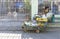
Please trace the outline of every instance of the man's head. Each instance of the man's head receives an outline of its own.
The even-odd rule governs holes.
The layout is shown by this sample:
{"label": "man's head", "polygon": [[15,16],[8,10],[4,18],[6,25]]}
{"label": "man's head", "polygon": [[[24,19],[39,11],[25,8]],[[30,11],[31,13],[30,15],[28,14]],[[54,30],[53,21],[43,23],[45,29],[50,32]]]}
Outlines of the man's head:
{"label": "man's head", "polygon": [[50,12],[49,11],[49,7],[47,6],[45,6],[44,11],[46,13]]}
{"label": "man's head", "polygon": [[26,21],[27,21],[31,20],[30,15],[26,15]]}

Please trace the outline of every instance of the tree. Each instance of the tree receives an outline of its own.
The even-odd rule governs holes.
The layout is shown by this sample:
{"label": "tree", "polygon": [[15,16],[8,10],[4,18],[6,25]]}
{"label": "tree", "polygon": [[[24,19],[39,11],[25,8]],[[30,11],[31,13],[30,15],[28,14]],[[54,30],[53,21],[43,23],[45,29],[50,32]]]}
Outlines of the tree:
{"label": "tree", "polygon": [[30,0],[24,0],[25,5],[25,9],[29,11],[31,11],[31,7]]}

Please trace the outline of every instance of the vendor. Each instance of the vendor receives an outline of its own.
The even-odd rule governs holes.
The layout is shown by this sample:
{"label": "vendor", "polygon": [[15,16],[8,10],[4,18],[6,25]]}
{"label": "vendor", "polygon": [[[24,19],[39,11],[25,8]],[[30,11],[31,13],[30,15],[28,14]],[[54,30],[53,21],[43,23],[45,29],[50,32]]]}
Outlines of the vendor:
{"label": "vendor", "polygon": [[24,20],[24,24],[29,25],[30,25],[31,20],[30,22],[30,16],[28,15],[26,15],[26,20]]}
{"label": "vendor", "polygon": [[32,22],[31,19],[29,15],[28,16],[27,14],[26,19],[24,22],[25,25],[28,26],[37,26],[37,22],[33,20]]}
{"label": "vendor", "polygon": [[52,21],[53,13],[50,11],[48,6],[45,6],[43,13],[42,18],[48,18],[48,21],[51,22]]}

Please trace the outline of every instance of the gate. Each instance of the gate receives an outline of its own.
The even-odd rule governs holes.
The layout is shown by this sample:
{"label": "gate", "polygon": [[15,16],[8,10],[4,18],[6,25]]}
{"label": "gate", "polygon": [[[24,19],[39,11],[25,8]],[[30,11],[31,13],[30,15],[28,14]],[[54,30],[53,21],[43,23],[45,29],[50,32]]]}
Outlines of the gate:
{"label": "gate", "polygon": [[31,3],[23,0],[3,0],[5,1],[1,0],[0,1],[0,30],[20,30],[21,28],[21,26],[24,20],[26,20],[26,15],[30,15],[30,14],[31,8],[30,10],[31,6],[30,8],[31,5],[29,4]]}

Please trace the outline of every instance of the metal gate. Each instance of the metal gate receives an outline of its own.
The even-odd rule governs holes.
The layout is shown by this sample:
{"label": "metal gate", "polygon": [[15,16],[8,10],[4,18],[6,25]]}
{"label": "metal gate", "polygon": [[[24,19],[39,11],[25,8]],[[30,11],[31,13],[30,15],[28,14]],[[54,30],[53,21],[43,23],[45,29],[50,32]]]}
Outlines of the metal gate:
{"label": "metal gate", "polygon": [[[29,4],[29,2],[22,0],[0,0],[0,30],[20,30],[21,28],[21,26],[24,20],[26,20],[26,15],[30,15],[30,10],[31,12],[30,8],[31,8]],[[27,7],[27,5],[28,5],[28,6]]]}

